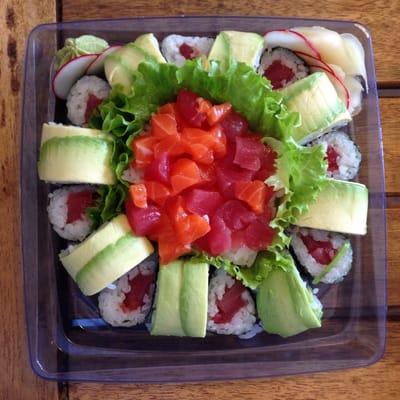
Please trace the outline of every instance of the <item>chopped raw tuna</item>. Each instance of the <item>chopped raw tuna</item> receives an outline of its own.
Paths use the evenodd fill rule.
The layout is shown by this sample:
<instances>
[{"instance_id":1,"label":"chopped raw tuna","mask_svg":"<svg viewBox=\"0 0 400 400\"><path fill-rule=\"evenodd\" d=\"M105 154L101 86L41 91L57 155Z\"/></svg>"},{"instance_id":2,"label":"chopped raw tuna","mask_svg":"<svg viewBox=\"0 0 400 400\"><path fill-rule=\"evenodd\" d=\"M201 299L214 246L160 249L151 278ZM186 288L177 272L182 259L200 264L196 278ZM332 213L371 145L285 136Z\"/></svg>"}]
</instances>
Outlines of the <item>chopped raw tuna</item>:
<instances>
[{"instance_id":1,"label":"chopped raw tuna","mask_svg":"<svg viewBox=\"0 0 400 400\"><path fill-rule=\"evenodd\" d=\"M67 223L71 223L76 221L82 218L85 214L86 209L92 206L94 202L93 197L93 192L89 191L73 192L71 191L68 196L67 203Z\"/></svg>"},{"instance_id":2,"label":"chopped raw tuna","mask_svg":"<svg viewBox=\"0 0 400 400\"><path fill-rule=\"evenodd\" d=\"M227 226L222 218L216 216L211 222L211 231L207 234L208 242L208 247L211 255L216 256L228 251L231 247L231 230Z\"/></svg>"},{"instance_id":3,"label":"chopped raw tuna","mask_svg":"<svg viewBox=\"0 0 400 400\"><path fill-rule=\"evenodd\" d=\"M130 187L132 200L126 203L126 212L133 231L157 241L160 259L163 264L191 251L193 247L217 256L242 247L258 251L265 248L271 243L274 231L268 226L274 211L271 207L272 189L262 181L274 173L276 154L261 142L260 136L249 131L247 121L233 110L230 103L215 105L184 88L178 94L176 103L169 103L159 108L158 113L152 116L150 132L143 135L134 141L132 145L135 157L134 167L140 169L143 174L143 180Z\"/></svg>"},{"instance_id":4,"label":"chopped raw tuna","mask_svg":"<svg viewBox=\"0 0 400 400\"><path fill-rule=\"evenodd\" d=\"M217 211L217 215L221 217L229 228L233 230L238 230L243 229L249 225L252 221L256 219L256 215L248 209L244 203L238 200L229 200L222 205Z\"/></svg>"},{"instance_id":5,"label":"chopped raw tuna","mask_svg":"<svg viewBox=\"0 0 400 400\"><path fill-rule=\"evenodd\" d=\"M308 251L313 258L319 263L323 265L328 265L332 260L335 256L336 252L332 245L331 241L318 241L314 239L311 235L302 235L301 238Z\"/></svg>"},{"instance_id":6,"label":"chopped raw tuna","mask_svg":"<svg viewBox=\"0 0 400 400\"><path fill-rule=\"evenodd\" d=\"M144 304L144 298L146 294L148 295L150 291L150 287L154 280L155 275L153 273L144 275L145 274L140 273L133 278L129 280L129 284L131 289L128 293L125 294L125 298L121 305L121 309L125 312L128 312L136 310Z\"/></svg>"},{"instance_id":7,"label":"chopped raw tuna","mask_svg":"<svg viewBox=\"0 0 400 400\"><path fill-rule=\"evenodd\" d=\"M169 159L167 153L162 153L155 158L154 158L152 162L147 166L144 172L144 178L147 180L151 180L158 181L165 184L169 184L170 172L170 164Z\"/></svg>"},{"instance_id":8,"label":"chopped raw tuna","mask_svg":"<svg viewBox=\"0 0 400 400\"><path fill-rule=\"evenodd\" d=\"M338 153L333 146L329 145L327 148L326 157L328 161L328 171L333 172L337 171L339 168L337 160L338 160L339 155Z\"/></svg>"},{"instance_id":9,"label":"chopped raw tuna","mask_svg":"<svg viewBox=\"0 0 400 400\"><path fill-rule=\"evenodd\" d=\"M223 203L223 198L219 192L215 191L211 191L200 189L193 189L187 194L186 199L186 203L187 209L191 212L202 216L206 215L211 216L215 213L216 209Z\"/></svg>"},{"instance_id":10,"label":"chopped raw tuna","mask_svg":"<svg viewBox=\"0 0 400 400\"><path fill-rule=\"evenodd\" d=\"M230 288L226 287L225 292L221 300L217 300L216 303L219 311L213 318L213 322L222 324L225 323L230 323L235 314L243 307L247 304L247 301L242 298L242 293L246 290L242 283L237 280Z\"/></svg>"},{"instance_id":11,"label":"chopped raw tuna","mask_svg":"<svg viewBox=\"0 0 400 400\"><path fill-rule=\"evenodd\" d=\"M88 122L93 111L102 103L103 99L97 97L91 93L90 93L87 101L85 113L84 118L85 118L85 122Z\"/></svg>"},{"instance_id":12,"label":"chopped raw tuna","mask_svg":"<svg viewBox=\"0 0 400 400\"><path fill-rule=\"evenodd\" d=\"M151 205L145 208L139 208L135 206L131 200L125 201L125 208L127 217L130 225L133 231L138 235L150 235L157 229L160 219L161 214L159 208L155 206Z\"/></svg>"}]
</instances>

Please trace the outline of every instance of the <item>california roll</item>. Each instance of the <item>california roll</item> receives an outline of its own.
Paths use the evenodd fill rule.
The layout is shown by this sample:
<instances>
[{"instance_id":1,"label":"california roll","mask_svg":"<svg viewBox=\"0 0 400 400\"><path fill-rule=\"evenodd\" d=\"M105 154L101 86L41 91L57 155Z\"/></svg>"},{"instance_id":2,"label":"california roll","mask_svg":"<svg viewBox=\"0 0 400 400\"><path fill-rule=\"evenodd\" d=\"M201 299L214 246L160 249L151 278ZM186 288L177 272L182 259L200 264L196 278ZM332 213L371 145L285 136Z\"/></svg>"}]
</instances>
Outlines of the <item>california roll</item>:
<instances>
[{"instance_id":1,"label":"california roll","mask_svg":"<svg viewBox=\"0 0 400 400\"><path fill-rule=\"evenodd\" d=\"M85 126L90 118L91 114L97 107L109 94L110 88L107 82L95 76L91 75L90 76L86 75L75 83L72 87L68 95L67 100L68 119L75 125L80 126Z\"/></svg>"},{"instance_id":2,"label":"california roll","mask_svg":"<svg viewBox=\"0 0 400 400\"><path fill-rule=\"evenodd\" d=\"M350 271L352 264L353 253L350 241L340 234L320 230L300 228L295 228L292 233L291 245L297 259L300 263L314 279L313 284L321 282L330 284L340 282Z\"/></svg>"},{"instance_id":3,"label":"california roll","mask_svg":"<svg viewBox=\"0 0 400 400\"><path fill-rule=\"evenodd\" d=\"M151 308L155 285L155 262L152 260L145 260L108 287L101 291L98 298L99 308L102 318L111 325L117 327L129 327L143 323Z\"/></svg>"},{"instance_id":4,"label":"california roll","mask_svg":"<svg viewBox=\"0 0 400 400\"><path fill-rule=\"evenodd\" d=\"M161 49L163 54L169 63L173 63L181 67L187 59L191 59L202 56L207 57L213 44L214 39L206 37L194 37L177 35L173 34L166 37L161 44Z\"/></svg>"},{"instance_id":5,"label":"california roll","mask_svg":"<svg viewBox=\"0 0 400 400\"><path fill-rule=\"evenodd\" d=\"M50 201L47 209L50 221L58 235L65 239L72 241L81 241L90 233L91 227L91 222L86 215L86 209L94 205L95 187L87 185L75 185L73 186L65 186L50 193L49 196Z\"/></svg>"},{"instance_id":6,"label":"california roll","mask_svg":"<svg viewBox=\"0 0 400 400\"><path fill-rule=\"evenodd\" d=\"M309 69L304 60L299 57L293 52L284 48L278 47L271 49L267 49L263 55L260 62L259 73L271 81L273 89L280 89L289 85L300 79L305 78L309 73Z\"/></svg>"},{"instance_id":7,"label":"california roll","mask_svg":"<svg viewBox=\"0 0 400 400\"><path fill-rule=\"evenodd\" d=\"M207 330L218 334L233 335L241 335L251 330L256 322L255 309L254 301L249 291L243 284L232 277L222 270L217 270L211 279L209 284L208 307L208 315Z\"/></svg>"},{"instance_id":8,"label":"california roll","mask_svg":"<svg viewBox=\"0 0 400 400\"><path fill-rule=\"evenodd\" d=\"M358 172L361 160L361 154L358 148L345 132L338 131L333 131L312 142L312 145L318 145L322 144L326 150L326 156L328 163L327 175L333 179L348 180L354 179Z\"/></svg>"}]
</instances>

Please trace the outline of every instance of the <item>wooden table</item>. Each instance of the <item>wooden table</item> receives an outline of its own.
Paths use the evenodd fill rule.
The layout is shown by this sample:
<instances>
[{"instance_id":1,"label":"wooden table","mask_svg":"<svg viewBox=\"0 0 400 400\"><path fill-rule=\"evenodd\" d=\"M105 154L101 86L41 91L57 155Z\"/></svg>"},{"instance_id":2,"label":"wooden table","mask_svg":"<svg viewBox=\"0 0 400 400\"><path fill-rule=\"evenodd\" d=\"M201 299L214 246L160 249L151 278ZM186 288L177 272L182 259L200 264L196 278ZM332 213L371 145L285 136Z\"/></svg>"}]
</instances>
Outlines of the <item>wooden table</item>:
<instances>
[{"instance_id":1,"label":"wooden table","mask_svg":"<svg viewBox=\"0 0 400 400\"><path fill-rule=\"evenodd\" d=\"M56 399L86 400L100 398L113 399L227 399L231 398L254 399L278 398L283 399L333 399L356 398L362 395L364 399L399 399L398 384L400 377L400 245L400 175L397 170L400 166L400 136L398 132L400 109L400 47L398 37L400 26L400 2L396 0L331 0L321 3L309 0L297 0L295 10L292 1L255 0L248 2L225 0L182 0L178 2L138 0L133 1L119 0L29 0L3 0L0 10L0 156L0 222L0 264L0 399L14 400L25 399L35 400ZM388 278L389 302L387 349L382 360L370 367L331 373L324 373L293 377L203 384L167 385L146 385L59 384L38 379L31 371L28 363L22 297L19 236L19 145L20 135L19 112L25 39L30 30L39 23L95 18L111 18L144 15L202 14L283 15L323 18L352 19L367 25L372 34L376 57L378 81L381 92L380 100L385 152L389 251L388 260L389 274Z\"/></svg>"}]
</instances>

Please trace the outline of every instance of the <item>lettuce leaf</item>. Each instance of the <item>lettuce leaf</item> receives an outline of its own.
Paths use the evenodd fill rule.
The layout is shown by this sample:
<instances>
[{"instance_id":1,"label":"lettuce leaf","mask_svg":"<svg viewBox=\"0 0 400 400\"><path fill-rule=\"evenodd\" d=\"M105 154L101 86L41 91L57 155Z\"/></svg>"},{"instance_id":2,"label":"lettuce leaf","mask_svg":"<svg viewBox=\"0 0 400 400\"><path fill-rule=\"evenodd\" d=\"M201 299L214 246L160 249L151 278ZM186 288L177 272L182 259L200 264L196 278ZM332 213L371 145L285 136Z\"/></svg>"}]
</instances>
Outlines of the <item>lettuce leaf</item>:
<instances>
[{"instance_id":1,"label":"lettuce leaf","mask_svg":"<svg viewBox=\"0 0 400 400\"><path fill-rule=\"evenodd\" d=\"M98 197L95 206L87 209L86 214L92 223L91 229L95 230L104 223L110 220L114 217L123 212L123 204L127 193L127 189L122 183L118 183L115 185L100 185L97 191Z\"/></svg>"},{"instance_id":2,"label":"lettuce leaf","mask_svg":"<svg viewBox=\"0 0 400 400\"><path fill-rule=\"evenodd\" d=\"M290 239L285 235L284 231L290 224L295 224L300 215L307 211L309 205L316 201L318 194L326 183L326 176L327 162L325 159L325 152L322 146L306 147L299 145L290 137L282 142L272 138L265 138L263 141L276 151L278 155L276 163L276 173L267 179L265 183L273 187L275 191L279 191L281 195L275 218L271 221L270 226L276 230L277 234L273 243L270 247L270 250L274 249L281 250L289 245Z\"/></svg>"},{"instance_id":3,"label":"lettuce leaf","mask_svg":"<svg viewBox=\"0 0 400 400\"><path fill-rule=\"evenodd\" d=\"M192 258L195 262L205 262L219 269L223 269L230 275L243 282L244 285L252 289L256 289L267 277L270 271L274 268L281 268L286 271L291 265L291 258L286 252L282 252L274 250L266 250L258 254L254 264L250 267L236 265L222 256L213 257L208 254L203 252L195 254Z\"/></svg>"}]
</instances>

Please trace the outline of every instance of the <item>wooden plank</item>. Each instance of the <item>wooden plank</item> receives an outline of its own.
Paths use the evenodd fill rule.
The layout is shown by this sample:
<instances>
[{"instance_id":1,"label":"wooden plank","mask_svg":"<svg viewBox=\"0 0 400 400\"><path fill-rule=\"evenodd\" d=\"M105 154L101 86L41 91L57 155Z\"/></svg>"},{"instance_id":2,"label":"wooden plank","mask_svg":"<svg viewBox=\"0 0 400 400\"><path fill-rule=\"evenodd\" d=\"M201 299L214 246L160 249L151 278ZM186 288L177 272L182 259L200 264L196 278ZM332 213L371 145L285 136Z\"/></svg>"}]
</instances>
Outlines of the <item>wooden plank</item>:
<instances>
[{"instance_id":1,"label":"wooden plank","mask_svg":"<svg viewBox=\"0 0 400 400\"><path fill-rule=\"evenodd\" d=\"M388 279L387 283L388 291L388 302L389 306L400 306L400 293L399 289L400 285L400 249L399 245L400 241L400 207L395 209L389 209L387 213L388 253Z\"/></svg>"},{"instance_id":2,"label":"wooden plank","mask_svg":"<svg viewBox=\"0 0 400 400\"><path fill-rule=\"evenodd\" d=\"M384 358L373 366L330 373L323 373L283 378L231 381L216 383L153 385L120 385L98 384L69 384L69 400L91 400L97 399L100 392L104 398L121 400L136 399L147 400L154 399L173 400L212 399L216 400L229 399L287 399L306 400L319 398L336 400L362 397L364 400L375 399L389 399L398 398L398 379L400 372L400 324L396 322L388 322L388 344Z\"/></svg>"},{"instance_id":3,"label":"wooden plank","mask_svg":"<svg viewBox=\"0 0 400 400\"><path fill-rule=\"evenodd\" d=\"M400 175L398 172L400 165L400 137L398 125L398 115L400 115L400 97L396 98L388 98L380 99L380 105L382 125L385 165L385 170L386 192L398 195L400 191Z\"/></svg>"},{"instance_id":4,"label":"wooden plank","mask_svg":"<svg viewBox=\"0 0 400 400\"><path fill-rule=\"evenodd\" d=\"M139 0L128 2L124 0L98 0L94 8L91 0L63 0L62 17L64 21L83 19L114 18L125 18L130 16L153 15L202 15L227 15L292 16L310 18L317 18L355 20L367 26L372 35L377 65L377 74L379 82L386 83L400 81L400 70L397 66L400 55L400 45L398 41L392 41L393 33L400 31L400 21L397 17L400 12L400 2L380 0L375 1L357 0L350 1L330 0L324 2L323 7L319 7L313 0L303 0L297 1L295 7L291 0L276 1L272 0L255 0L250 3L231 0L223 0L217 1L209 0L197 1L187 0L172 2L157 0L150 2L146 0Z\"/></svg>"},{"instance_id":5,"label":"wooden plank","mask_svg":"<svg viewBox=\"0 0 400 400\"><path fill-rule=\"evenodd\" d=\"M1 268L0 291L0 346L1 350L0 365L0 399L23 399L38 400L58 398L57 384L53 382L46 382L36 377L30 369L26 341L26 331L23 304L23 291L21 277L19 234L19 182L20 98L25 40L29 32L36 24L54 21L56 16L55 2L51 0L32 0L28 2L21 0L5 0L0 8L0 78L1 95L0 100L0 210L0 220L2 224L0 231L0 252Z\"/></svg>"}]
</instances>

